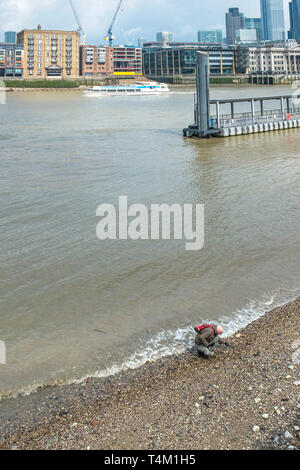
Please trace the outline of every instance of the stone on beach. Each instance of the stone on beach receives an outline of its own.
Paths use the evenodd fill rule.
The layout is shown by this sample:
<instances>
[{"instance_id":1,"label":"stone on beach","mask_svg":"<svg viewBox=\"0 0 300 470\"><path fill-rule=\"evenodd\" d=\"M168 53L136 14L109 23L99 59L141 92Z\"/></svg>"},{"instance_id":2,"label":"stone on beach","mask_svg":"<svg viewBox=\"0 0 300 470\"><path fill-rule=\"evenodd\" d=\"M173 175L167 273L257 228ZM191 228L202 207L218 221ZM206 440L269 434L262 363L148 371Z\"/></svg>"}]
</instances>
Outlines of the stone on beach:
<instances>
[{"instance_id":1,"label":"stone on beach","mask_svg":"<svg viewBox=\"0 0 300 470\"><path fill-rule=\"evenodd\" d=\"M271 311L245 328L241 337L232 339L232 347L227 356L220 349L212 360L202 361L191 351L176 356L166 357L137 369L131 370L102 379L89 379L87 390L78 384L46 389L33 395L12 400L4 418L0 422L0 448L37 449L73 449L148 450L205 449L288 449L288 446L299 447L299 411L300 407L298 389L293 383L297 379L286 381L287 362L291 354L291 345L298 337L300 315L292 317L290 312L300 311L300 298L296 301ZM6 407L4 401L0 406Z\"/></svg>"}]
</instances>

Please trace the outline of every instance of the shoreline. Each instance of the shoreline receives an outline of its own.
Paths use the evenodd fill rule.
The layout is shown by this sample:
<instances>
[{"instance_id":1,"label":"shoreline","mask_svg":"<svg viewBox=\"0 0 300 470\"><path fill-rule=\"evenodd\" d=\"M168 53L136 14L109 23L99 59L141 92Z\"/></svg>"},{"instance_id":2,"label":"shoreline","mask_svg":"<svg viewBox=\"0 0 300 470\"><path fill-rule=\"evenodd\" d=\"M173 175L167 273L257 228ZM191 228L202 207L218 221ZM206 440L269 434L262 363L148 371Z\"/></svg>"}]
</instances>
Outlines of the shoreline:
<instances>
[{"instance_id":1,"label":"shoreline","mask_svg":"<svg viewBox=\"0 0 300 470\"><path fill-rule=\"evenodd\" d=\"M6 88L5 92L10 93L12 93L17 92L15 93L24 92L53 92L51 91L58 92L79 92L84 90L88 88L89 87L79 88L33 88L27 87L29 88L23 88L19 87L21 88Z\"/></svg>"},{"instance_id":2,"label":"shoreline","mask_svg":"<svg viewBox=\"0 0 300 470\"><path fill-rule=\"evenodd\" d=\"M81 85L77 87L36 87L38 88L30 87L6 87L6 92L10 93L17 92L15 93L22 92L81 92L88 89L90 87L87 85ZM212 88L218 88L247 87L252 88L259 87L263 87L270 88L270 85L266 85L262 84L258 85L249 83L211 83L210 86ZM196 83L184 83L180 84L168 84L169 87L174 89L183 88L188 88L195 89ZM276 84L271 86L280 87L287 86L287 84ZM120 80L121 84L127 84L128 81L124 80ZM129 82L132 83L132 81Z\"/></svg>"},{"instance_id":3,"label":"shoreline","mask_svg":"<svg viewBox=\"0 0 300 470\"><path fill-rule=\"evenodd\" d=\"M231 350L222 349L209 361L199 359L194 349L175 356L162 358L155 362L102 379L88 379L85 383L52 387L41 389L29 396L7 399L0 403L0 449L98 449L113 450L148 449L167 450L178 449L223 449L300 448L299 420L300 416L299 381L299 365L295 358L295 347L300 343L300 298L294 301L270 311L231 337Z\"/></svg>"}]
</instances>

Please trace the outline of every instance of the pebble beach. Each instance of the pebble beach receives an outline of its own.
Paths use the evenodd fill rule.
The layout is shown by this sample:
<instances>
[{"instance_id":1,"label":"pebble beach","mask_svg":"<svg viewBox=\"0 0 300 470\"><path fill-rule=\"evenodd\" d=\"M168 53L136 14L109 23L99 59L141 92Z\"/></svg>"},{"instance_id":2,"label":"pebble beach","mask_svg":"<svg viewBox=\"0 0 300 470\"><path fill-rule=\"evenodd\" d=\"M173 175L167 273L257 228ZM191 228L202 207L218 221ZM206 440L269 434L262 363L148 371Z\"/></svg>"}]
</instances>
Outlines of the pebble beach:
<instances>
[{"instance_id":1,"label":"pebble beach","mask_svg":"<svg viewBox=\"0 0 300 470\"><path fill-rule=\"evenodd\" d=\"M300 330L300 298L290 303L269 312L230 338L231 347L218 350L211 360L199 359L194 349L179 355L163 358L156 362L104 379L88 379L85 383L40 389L30 396L4 400L0 403L0 449L74 449L127 450L220 450L300 449L300 398L299 394Z\"/></svg>"}]
</instances>

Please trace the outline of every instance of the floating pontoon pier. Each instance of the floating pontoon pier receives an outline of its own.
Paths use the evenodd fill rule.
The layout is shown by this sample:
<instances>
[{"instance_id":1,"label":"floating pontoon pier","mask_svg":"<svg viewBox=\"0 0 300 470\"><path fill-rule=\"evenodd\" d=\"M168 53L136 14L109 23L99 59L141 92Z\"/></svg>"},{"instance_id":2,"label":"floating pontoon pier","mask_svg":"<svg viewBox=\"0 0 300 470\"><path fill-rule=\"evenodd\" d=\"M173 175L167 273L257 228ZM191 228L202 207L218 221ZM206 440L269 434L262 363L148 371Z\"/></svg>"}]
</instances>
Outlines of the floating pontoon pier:
<instances>
[{"instance_id":1,"label":"floating pontoon pier","mask_svg":"<svg viewBox=\"0 0 300 470\"><path fill-rule=\"evenodd\" d=\"M201 52L197 52L197 89L195 107L195 123L187 128L183 129L184 136L191 137L196 136L202 138L206 138L211 136L224 137L294 128L300 128L300 106L296 106L300 99L294 99L298 96L291 95L228 99L210 100L209 75L209 58L208 54ZM215 114L212 114L211 108L215 108ZM248 110L246 111L243 104L247 106ZM243 106L243 112L240 111Z\"/></svg>"}]
</instances>

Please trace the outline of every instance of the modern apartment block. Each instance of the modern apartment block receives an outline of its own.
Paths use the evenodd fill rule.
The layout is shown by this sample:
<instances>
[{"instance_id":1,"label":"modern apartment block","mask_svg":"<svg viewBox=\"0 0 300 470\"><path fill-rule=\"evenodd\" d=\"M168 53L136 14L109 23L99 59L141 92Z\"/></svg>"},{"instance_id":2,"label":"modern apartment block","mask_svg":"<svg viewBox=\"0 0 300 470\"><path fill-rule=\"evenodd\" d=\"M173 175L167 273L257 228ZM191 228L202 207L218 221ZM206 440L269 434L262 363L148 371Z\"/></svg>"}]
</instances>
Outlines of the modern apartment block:
<instances>
[{"instance_id":1,"label":"modern apartment block","mask_svg":"<svg viewBox=\"0 0 300 470\"><path fill-rule=\"evenodd\" d=\"M284 41L286 37L285 30L284 8L284 4L283 0L261 0L262 31L262 39L266 41Z\"/></svg>"},{"instance_id":2,"label":"modern apartment block","mask_svg":"<svg viewBox=\"0 0 300 470\"><path fill-rule=\"evenodd\" d=\"M219 30L199 30L198 33L198 42L201 43L217 43L221 44L223 40L223 35L222 30L217 29Z\"/></svg>"},{"instance_id":3,"label":"modern apartment block","mask_svg":"<svg viewBox=\"0 0 300 470\"><path fill-rule=\"evenodd\" d=\"M112 75L114 70L113 65L113 47L105 47L90 45L80 45L80 75L87 77L100 77L106 75Z\"/></svg>"},{"instance_id":4,"label":"modern apartment block","mask_svg":"<svg viewBox=\"0 0 300 470\"><path fill-rule=\"evenodd\" d=\"M300 74L300 47L296 42L290 41L284 45L272 44L254 47L249 47L250 60L249 65L249 73L261 73L259 72L272 73L279 73L292 75L293 74Z\"/></svg>"},{"instance_id":5,"label":"modern apartment block","mask_svg":"<svg viewBox=\"0 0 300 470\"><path fill-rule=\"evenodd\" d=\"M293 0L289 3L290 21L290 25L289 38L292 39L300 40L300 0Z\"/></svg>"},{"instance_id":6,"label":"modern apartment block","mask_svg":"<svg viewBox=\"0 0 300 470\"><path fill-rule=\"evenodd\" d=\"M176 43L168 45L170 47L158 47L145 44L143 51L143 59L144 75L151 77L195 76L196 72L197 51L201 51L209 53L210 74L214 75L233 74L235 71L235 62L234 58L235 50L234 46L218 45L206 45L195 43Z\"/></svg>"},{"instance_id":7,"label":"modern apartment block","mask_svg":"<svg viewBox=\"0 0 300 470\"><path fill-rule=\"evenodd\" d=\"M24 50L23 46L6 40L10 38L5 32L5 42L0 42L0 77L5 77L20 78L23 76L24 58ZM13 38L11 35L10 37L11 41Z\"/></svg>"},{"instance_id":8,"label":"modern apartment block","mask_svg":"<svg viewBox=\"0 0 300 470\"><path fill-rule=\"evenodd\" d=\"M134 46L126 46L122 45L110 47L82 45L80 48L80 75L88 77L98 77L107 75L124 76L129 76L142 75L142 49Z\"/></svg>"},{"instance_id":9,"label":"modern apartment block","mask_svg":"<svg viewBox=\"0 0 300 470\"><path fill-rule=\"evenodd\" d=\"M40 25L35 29L26 29L17 34L17 43L24 46L24 78L39 79L76 79L79 75L79 48L80 40L79 33L75 31L43 30Z\"/></svg>"},{"instance_id":10,"label":"modern apartment block","mask_svg":"<svg viewBox=\"0 0 300 470\"><path fill-rule=\"evenodd\" d=\"M142 61L142 49L134 46L123 45L113 46L113 63L114 75L124 76L137 75L142 75L142 68L143 70Z\"/></svg>"}]
</instances>

